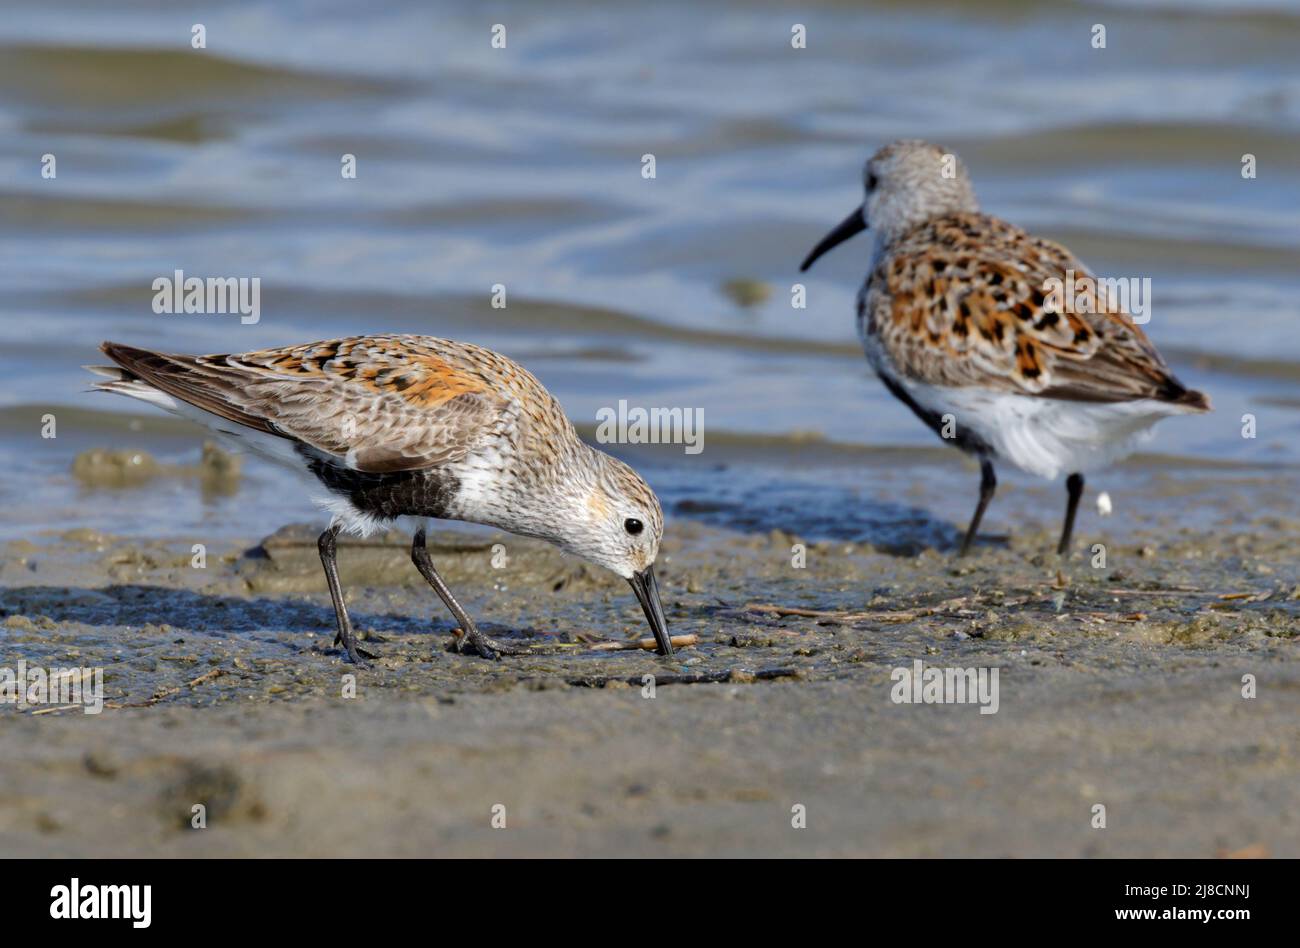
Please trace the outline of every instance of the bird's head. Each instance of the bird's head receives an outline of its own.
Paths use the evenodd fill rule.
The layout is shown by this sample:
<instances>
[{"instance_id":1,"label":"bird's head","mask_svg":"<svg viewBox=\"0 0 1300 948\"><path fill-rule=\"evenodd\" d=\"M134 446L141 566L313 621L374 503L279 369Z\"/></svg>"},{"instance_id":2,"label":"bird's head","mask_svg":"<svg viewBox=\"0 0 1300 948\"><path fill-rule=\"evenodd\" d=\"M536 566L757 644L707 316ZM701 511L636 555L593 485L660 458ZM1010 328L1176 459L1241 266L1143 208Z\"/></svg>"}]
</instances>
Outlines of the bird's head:
<instances>
[{"instance_id":1,"label":"bird's head","mask_svg":"<svg viewBox=\"0 0 1300 948\"><path fill-rule=\"evenodd\" d=\"M930 219L956 213L978 211L978 205L968 171L958 157L936 145L919 140L899 140L878 150L866 163L863 170L864 199L861 205L824 238L808 255L799 269L806 271L824 253L869 227L874 232L877 246L886 246L906 232Z\"/></svg>"},{"instance_id":2,"label":"bird's head","mask_svg":"<svg viewBox=\"0 0 1300 948\"><path fill-rule=\"evenodd\" d=\"M662 510L656 495L641 477L626 464L602 452L591 450L595 472L578 503L576 514L566 525L562 545L570 551L627 579L636 594L662 654L672 653L653 568L658 552L663 530Z\"/></svg>"}]
</instances>

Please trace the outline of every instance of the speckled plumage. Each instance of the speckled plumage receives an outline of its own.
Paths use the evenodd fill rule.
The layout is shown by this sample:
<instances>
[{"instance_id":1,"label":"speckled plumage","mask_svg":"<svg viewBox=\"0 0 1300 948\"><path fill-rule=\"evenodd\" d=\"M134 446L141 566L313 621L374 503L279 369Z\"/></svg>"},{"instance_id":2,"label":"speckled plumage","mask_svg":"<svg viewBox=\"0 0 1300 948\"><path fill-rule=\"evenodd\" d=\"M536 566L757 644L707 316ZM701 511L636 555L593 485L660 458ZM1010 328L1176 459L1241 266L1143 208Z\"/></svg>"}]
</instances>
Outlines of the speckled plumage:
<instances>
[{"instance_id":1,"label":"speckled plumage","mask_svg":"<svg viewBox=\"0 0 1300 948\"><path fill-rule=\"evenodd\" d=\"M1157 420L1168 415L1209 410L1208 398L1180 384L1146 335L1068 249L980 211L967 170L957 157L930 143L906 139L881 148L864 167L864 204L815 248L803 264L805 270L823 253L865 228L873 233L872 261L857 301L857 324L867 358L889 390L949 442L981 458L984 478L981 502L962 549L969 544L995 484L991 461L1000 458L1048 479L1071 471L1070 502L1061 547L1067 547L1083 471L1107 464L1131 451ZM1075 286L1076 294L1064 305L1052 286Z\"/></svg>"},{"instance_id":2,"label":"speckled plumage","mask_svg":"<svg viewBox=\"0 0 1300 948\"><path fill-rule=\"evenodd\" d=\"M1063 246L1031 235L999 219L975 212L960 212L933 219L911 229L885 247L859 294L858 327L874 367L905 379L931 385L980 387L1017 394L1083 401L1114 402L1151 398L1177 402L1191 395L1177 381L1143 331L1095 283L1084 283L1076 298L1082 300L1065 313L1049 306L1048 281L1092 274Z\"/></svg>"},{"instance_id":3,"label":"speckled plumage","mask_svg":"<svg viewBox=\"0 0 1300 948\"><path fill-rule=\"evenodd\" d=\"M650 572L662 533L662 510L652 490L627 465L581 441L559 404L531 373L502 355L474 345L426 336L375 334L238 354L177 356L105 342L102 349L118 366L95 369L111 379L98 387L147 401L206 424L273 460L310 474L326 489L321 503L334 513L336 530L365 534L402 517L454 519L485 524L550 541L630 579ZM634 520L644 525L633 534L626 526Z\"/></svg>"}]
</instances>

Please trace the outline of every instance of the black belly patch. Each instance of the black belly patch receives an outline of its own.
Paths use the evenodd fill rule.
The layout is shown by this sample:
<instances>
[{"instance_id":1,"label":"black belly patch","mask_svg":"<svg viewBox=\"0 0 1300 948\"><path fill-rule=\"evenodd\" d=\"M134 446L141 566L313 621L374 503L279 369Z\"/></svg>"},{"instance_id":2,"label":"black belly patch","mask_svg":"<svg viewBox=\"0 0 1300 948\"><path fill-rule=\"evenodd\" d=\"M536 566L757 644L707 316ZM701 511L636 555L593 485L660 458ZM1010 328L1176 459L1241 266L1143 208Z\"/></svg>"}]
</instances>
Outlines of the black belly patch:
<instances>
[{"instance_id":1,"label":"black belly patch","mask_svg":"<svg viewBox=\"0 0 1300 948\"><path fill-rule=\"evenodd\" d=\"M382 519L393 519L403 515L447 519L450 505L460 485L454 477L442 472L423 470L379 474L360 472L339 465L307 449L299 447L298 451L314 475L331 491L346 497L356 509Z\"/></svg>"},{"instance_id":2,"label":"black belly patch","mask_svg":"<svg viewBox=\"0 0 1300 948\"><path fill-rule=\"evenodd\" d=\"M980 437L961 425L960 419L956 419L955 436L951 438L943 437L944 420L943 416L920 405L911 396L900 384L879 371L878 376L889 391L898 399L910 408L914 414L936 433L945 443L953 445L965 452L985 457L994 457L995 453L991 446Z\"/></svg>"}]
</instances>

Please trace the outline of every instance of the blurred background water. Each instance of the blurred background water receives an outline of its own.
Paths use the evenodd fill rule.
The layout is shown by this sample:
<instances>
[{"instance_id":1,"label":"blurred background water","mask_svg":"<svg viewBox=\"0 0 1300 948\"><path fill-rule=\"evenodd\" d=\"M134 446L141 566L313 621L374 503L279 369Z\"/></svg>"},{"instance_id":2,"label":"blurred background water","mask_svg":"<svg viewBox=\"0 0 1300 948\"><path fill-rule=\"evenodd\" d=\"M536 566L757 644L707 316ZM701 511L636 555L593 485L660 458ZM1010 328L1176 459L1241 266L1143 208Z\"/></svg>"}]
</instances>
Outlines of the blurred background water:
<instances>
[{"instance_id":1,"label":"blurred background water","mask_svg":"<svg viewBox=\"0 0 1300 948\"><path fill-rule=\"evenodd\" d=\"M1 535L88 525L124 532L221 532L242 536L312 514L306 493L255 461L236 495L205 495L190 481L156 482L135 492L86 488L69 473L74 454L91 445L148 449L167 461L197 457L200 434L128 401L91 392L82 369L105 337L173 351L227 352L371 331L419 332L477 342L524 361L586 429L616 402L703 409L706 450L690 458L678 447L636 457L672 512L755 529L876 538L899 532L945 544L973 507L977 479L872 378L854 336L853 303L869 241L849 243L803 278L796 267L809 248L860 200L859 168L870 150L899 137L928 137L959 153L970 167L985 209L1068 244L1100 274L1152 278L1151 334L1185 382L1212 394L1214 415L1163 422L1147 459L1093 482L1117 490L1152 467L1166 477L1215 464L1265 479L1294 476L1300 414L1300 4L1279 2L899 3L617 3L69 2L0 4L0 352ZM155 315L151 282L178 269L188 276L260 277L261 322L244 326L235 315ZM1057 522L1059 484L1041 508L994 505L989 523ZM41 415L56 414L59 437L40 438ZM807 308L791 308L791 286L806 283ZM41 178L41 155L56 155L57 178ZM1243 413L1256 415L1258 438L1241 437ZM356 155L357 178L341 177L341 155ZM207 49L190 48L194 23L205 25ZM791 48L793 24L806 26L807 49ZM1245 153L1257 157L1258 178L1241 177ZM506 309L488 303L496 283L507 287ZM490 46L495 23L506 25L506 49ZM1095 23L1106 26L1106 49L1091 46ZM656 156L656 177L642 178L645 153Z\"/></svg>"}]
</instances>

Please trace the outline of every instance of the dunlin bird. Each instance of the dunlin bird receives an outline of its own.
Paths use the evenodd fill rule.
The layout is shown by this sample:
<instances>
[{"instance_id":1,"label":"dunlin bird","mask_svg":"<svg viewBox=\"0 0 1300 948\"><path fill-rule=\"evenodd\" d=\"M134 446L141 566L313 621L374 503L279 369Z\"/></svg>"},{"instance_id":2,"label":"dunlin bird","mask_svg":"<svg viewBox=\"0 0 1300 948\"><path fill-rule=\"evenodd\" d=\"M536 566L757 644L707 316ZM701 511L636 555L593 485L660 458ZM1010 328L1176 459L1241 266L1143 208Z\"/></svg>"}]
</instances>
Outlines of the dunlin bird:
<instances>
[{"instance_id":1,"label":"dunlin bird","mask_svg":"<svg viewBox=\"0 0 1300 948\"><path fill-rule=\"evenodd\" d=\"M204 424L269 459L311 475L325 491L320 499L334 517L317 542L338 625L338 639L354 663L359 652L338 579L335 542L340 531L364 536L403 517L420 518L412 543L413 563L443 601L464 631L456 644L486 657L519 652L482 635L435 569L425 547L424 519L448 519L479 523L546 540L617 573L631 583L662 654L672 654L653 567L662 535L662 511L654 492L629 466L581 441L555 398L524 368L497 353L473 345L424 336L376 334L238 354L196 355L166 354L105 341L100 348L117 365L89 367L109 379L96 387L130 396Z\"/></svg>"},{"instance_id":2,"label":"dunlin bird","mask_svg":"<svg viewBox=\"0 0 1300 948\"><path fill-rule=\"evenodd\" d=\"M942 437L981 460L979 501L960 548L968 551L996 486L993 462L1000 459L1048 480L1067 472L1067 508L1057 553L1067 554L1086 472L1126 456L1161 417L1210 410L1208 397L1183 386L1106 285L1100 284L1068 249L980 211L968 173L956 156L924 141L906 140L887 145L870 158L864 170L865 201L813 249L800 268L805 271L830 249L869 227L874 237L871 263L857 302L857 326L869 361L888 390Z\"/></svg>"}]
</instances>

